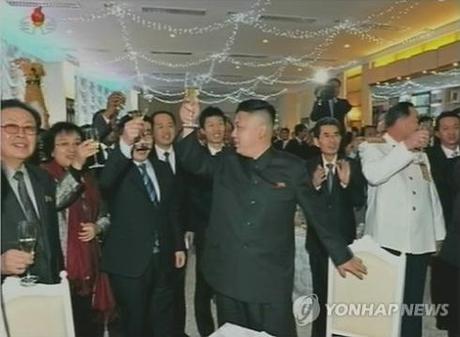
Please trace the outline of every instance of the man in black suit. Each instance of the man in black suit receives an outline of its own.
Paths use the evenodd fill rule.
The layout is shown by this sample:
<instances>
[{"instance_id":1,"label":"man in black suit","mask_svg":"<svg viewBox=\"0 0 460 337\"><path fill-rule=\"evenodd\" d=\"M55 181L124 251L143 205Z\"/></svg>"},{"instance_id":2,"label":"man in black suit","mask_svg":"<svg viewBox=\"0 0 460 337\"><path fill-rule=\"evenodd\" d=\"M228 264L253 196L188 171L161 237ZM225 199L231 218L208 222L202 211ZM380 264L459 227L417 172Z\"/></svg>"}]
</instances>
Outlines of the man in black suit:
<instances>
[{"instance_id":1,"label":"man in black suit","mask_svg":"<svg viewBox=\"0 0 460 337\"><path fill-rule=\"evenodd\" d=\"M38 283L57 283L59 278L58 274L63 266L59 237L56 207L56 189L53 181L46 172L37 167L26 163L33 153L37 142L37 131L40 126L40 114L29 106L17 100L1 100L1 162L2 166L1 197L2 208L1 213L1 273L2 277L10 275L23 275L29 267L32 274L38 276ZM19 250L17 227L19 222L24 220L37 223L37 242L34 255Z\"/></svg>"},{"instance_id":2,"label":"man in black suit","mask_svg":"<svg viewBox=\"0 0 460 337\"><path fill-rule=\"evenodd\" d=\"M219 325L229 322L278 336L289 337L297 335L292 310L292 299L294 264L294 215L297 203L301 205L315 227L342 275L349 271L361 277L366 270L361 261L353 256L343 240L327 228L325 216L326 210L322 210L318 199L309 188L309 176L303 161L287 153L273 149L271 143L275 114L275 108L266 101L253 99L241 102L237 109L233 137L236 149L225 151L216 156L211 156L204 151L196 137L196 132L191 133L199 108L198 101L187 101L182 105L180 113L185 128L184 135L190 134L178 143L177 154L185 169L194 173L213 177L213 198L210 221L206 234L206 239L202 262L202 270L206 279L215 291Z\"/></svg>"},{"instance_id":3,"label":"man in black suit","mask_svg":"<svg viewBox=\"0 0 460 337\"><path fill-rule=\"evenodd\" d=\"M171 284L174 268L182 268L185 263L184 243L178 219L178 204L176 200L175 181L167 164L156 159L151 154L153 143L151 122L143 119L126 117L119 145L111 152L100 177L100 186L107 199L111 216L111 224L105 242L102 259L102 269L109 273L116 300L121 309L121 319L125 336L173 336L173 304L174 288Z\"/></svg>"},{"instance_id":4,"label":"man in black suit","mask_svg":"<svg viewBox=\"0 0 460 337\"><path fill-rule=\"evenodd\" d=\"M433 179L437 189L440 199L447 230L451 227L454 197L457 192L453 183L454 179L454 169L455 163L459 161L460 151L460 117L456 114L452 112L443 112L436 118L435 127L435 135L438 140L433 147L427 149L427 153L430 163ZM452 284L453 278L451 274L452 268L446 265L445 261L437 256L433 256L431 263L431 286L432 302L441 304L447 303L451 294ZM449 322L449 316L437 315L437 327L444 330L448 328Z\"/></svg>"},{"instance_id":5,"label":"man in black suit","mask_svg":"<svg viewBox=\"0 0 460 337\"><path fill-rule=\"evenodd\" d=\"M348 244L352 243L356 236L356 221L353 208L363 206L365 202L365 194L366 182L361 170L359 163L338 154L341 141L340 123L336 119L329 117L325 117L317 122L313 130L315 143L321 151L321 155L307 161L307 167L312 177L312 183L327 211L328 222L327 226L339 236ZM312 337L324 337L326 333L326 312L328 277L328 252L320 240L314 227L308 225L306 243L306 247L309 253L313 285L313 292L317 295L321 309L319 316L313 323L312 330Z\"/></svg>"},{"instance_id":6,"label":"man in black suit","mask_svg":"<svg viewBox=\"0 0 460 337\"><path fill-rule=\"evenodd\" d=\"M184 174L177 162L173 141L174 142L176 135L176 120L172 112L161 110L153 113L151 117L153 128L154 150L151 155L169 165L170 172L176 181L176 199L179 205L181 217L179 222L182 232L186 231L185 224L186 219L185 208L185 195ZM174 281L175 285L174 298L174 337L187 337L185 332L186 314L185 291L185 284L186 268L179 268L174 273ZM189 240L190 233L187 232L185 240Z\"/></svg>"},{"instance_id":7,"label":"man in black suit","mask_svg":"<svg viewBox=\"0 0 460 337\"><path fill-rule=\"evenodd\" d=\"M279 139L276 139L273 144L273 147L278 150L284 150L289 142L290 132L289 128L285 128L281 128L281 129L279 133Z\"/></svg>"},{"instance_id":8,"label":"man in black suit","mask_svg":"<svg viewBox=\"0 0 460 337\"><path fill-rule=\"evenodd\" d=\"M449 294L445 303L449 304L447 319L445 323L445 327L448 331L448 337L460 337L460 323L459 319L460 311L460 247L459 243L460 241L460 160L455 163L453 178L454 176L453 184L455 187L455 194L453 206L453 214L451 218L451 222L447 230L447 234L439 255L439 259L443 261L447 278L443 286Z\"/></svg>"},{"instance_id":9,"label":"man in black suit","mask_svg":"<svg viewBox=\"0 0 460 337\"><path fill-rule=\"evenodd\" d=\"M215 326L211 310L211 300L214 295L213 290L206 281L200 268L206 238L205 233L209 223L212 201L212 190L213 184L212 177L188 174L187 179L188 191L187 195L188 207L188 226L194 233L194 241L196 249L196 277L194 303L195 309L195 316L198 329L201 336L208 336L214 332ZM224 148L225 124L225 116L221 109L211 106L202 111L199 118L199 123L200 131L206 140L202 149L212 156L218 155Z\"/></svg>"},{"instance_id":10,"label":"man in black suit","mask_svg":"<svg viewBox=\"0 0 460 337\"><path fill-rule=\"evenodd\" d=\"M319 150L315 147L308 144L305 140L308 136L309 132L307 128L304 124L297 124L294 129L295 137L288 141L287 145L285 147L285 151L290 153L304 160L308 160L318 154L319 154Z\"/></svg>"},{"instance_id":11,"label":"man in black suit","mask_svg":"<svg viewBox=\"0 0 460 337\"><path fill-rule=\"evenodd\" d=\"M333 78L329 79L326 85L320 89L317 95L317 99L315 102L310 116L312 121L317 121L324 117L333 117L339 121L341 125L342 130L346 131L345 124L345 120L347 113L351 110L352 106L347 99L337 98L340 93L341 82L338 78Z\"/></svg>"}]
</instances>

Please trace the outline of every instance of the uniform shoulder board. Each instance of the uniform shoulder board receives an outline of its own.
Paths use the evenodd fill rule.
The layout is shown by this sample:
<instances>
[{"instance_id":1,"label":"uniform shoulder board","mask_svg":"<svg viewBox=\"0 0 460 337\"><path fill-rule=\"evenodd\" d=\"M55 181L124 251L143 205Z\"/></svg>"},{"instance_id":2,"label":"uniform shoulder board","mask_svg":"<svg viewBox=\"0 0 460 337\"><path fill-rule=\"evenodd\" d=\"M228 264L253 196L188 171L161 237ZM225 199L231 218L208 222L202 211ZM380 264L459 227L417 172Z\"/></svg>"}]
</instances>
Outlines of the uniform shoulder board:
<instances>
[{"instance_id":1,"label":"uniform shoulder board","mask_svg":"<svg viewBox=\"0 0 460 337\"><path fill-rule=\"evenodd\" d=\"M366 139L367 143L373 144L377 144L386 143L386 140L382 137L370 137Z\"/></svg>"}]
</instances>

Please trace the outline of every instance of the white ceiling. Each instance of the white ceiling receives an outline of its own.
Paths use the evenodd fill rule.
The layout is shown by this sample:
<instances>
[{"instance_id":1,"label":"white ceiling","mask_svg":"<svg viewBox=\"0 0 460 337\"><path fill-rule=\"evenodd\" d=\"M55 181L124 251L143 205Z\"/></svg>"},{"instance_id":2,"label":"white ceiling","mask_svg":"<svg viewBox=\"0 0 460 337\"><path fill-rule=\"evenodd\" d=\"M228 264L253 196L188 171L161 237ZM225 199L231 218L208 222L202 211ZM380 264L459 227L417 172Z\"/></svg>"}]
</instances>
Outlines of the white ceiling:
<instances>
[{"instance_id":1,"label":"white ceiling","mask_svg":"<svg viewBox=\"0 0 460 337\"><path fill-rule=\"evenodd\" d=\"M89 15L106 13L108 1L89 1L56 0L45 2L52 5L44 8L47 17L57 19L58 29L53 34L59 46L73 59L77 60L83 68L118 78L139 80L136 74L151 74L162 77L183 79L186 73L200 74L209 72L211 62L185 68L154 65L138 57L117 62L112 62L132 51L148 56L151 60L177 64L191 62L222 52L233 30L231 26L212 32L197 35L177 34L173 39L168 31L152 30L130 19L136 14L143 19L180 28L189 28L224 21L229 18L229 12L247 12L255 2L247 0L180 0L138 1L130 0L114 3L111 8L117 6L133 14L122 18L111 15L104 18L92 20ZM328 34L308 39L293 39L266 33L248 24L240 24L234 42L227 53L251 55L255 57L237 57L232 60L260 63L272 62L288 57L298 57L314 53L313 60L307 58L302 61L312 62L313 68L324 67L337 67L362 58L402 41L423 33L428 37L437 28L453 22L460 22L460 1L456 0L407 0L258 0L266 5L262 14L287 17L297 22L285 22L278 20L260 20L259 23L277 27L282 30L320 31L348 21L359 31L357 35L350 30L343 30L336 36ZM279 65L268 67L252 67L242 66L238 69L226 57L224 62L216 63L211 76L224 81L240 81L274 73L279 69ZM280 75L281 80L300 80L312 77L312 68L289 65ZM156 81L144 76L142 81L158 90L176 92L185 85L179 82ZM275 92L289 86L283 83L264 84L260 82L254 90L265 93ZM5 1L17 9L29 13L37 1L22 2L21 8L21 1ZM175 14L158 10L165 9L203 10L202 15ZM229 92L231 87L208 83L204 87L215 92ZM128 42L124 42L120 21L125 23L129 38ZM155 54L151 52L180 52L188 55ZM77 17L89 18L89 22L73 21ZM156 8L146 13L144 7ZM324 43L329 36L329 45L324 47ZM371 42L370 37L379 40Z\"/></svg>"}]
</instances>

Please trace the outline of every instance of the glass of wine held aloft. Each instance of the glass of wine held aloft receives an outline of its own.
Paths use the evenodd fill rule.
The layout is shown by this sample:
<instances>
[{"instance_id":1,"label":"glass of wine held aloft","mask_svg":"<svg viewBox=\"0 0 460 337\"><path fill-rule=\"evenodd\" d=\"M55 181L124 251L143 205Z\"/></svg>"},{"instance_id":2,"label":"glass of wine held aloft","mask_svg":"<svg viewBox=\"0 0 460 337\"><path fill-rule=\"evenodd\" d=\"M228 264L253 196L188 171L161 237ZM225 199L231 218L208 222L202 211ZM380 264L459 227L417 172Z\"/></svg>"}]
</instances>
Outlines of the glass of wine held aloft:
<instances>
[{"instance_id":1,"label":"glass of wine held aloft","mask_svg":"<svg viewBox=\"0 0 460 337\"><path fill-rule=\"evenodd\" d=\"M92 140L97 146L100 151L99 133L97 129L92 127L83 130L85 140ZM99 162L97 153L93 156L94 159L94 163L90 166L89 167L90 169L101 168L105 166Z\"/></svg>"},{"instance_id":2,"label":"glass of wine held aloft","mask_svg":"<svg viewBox=\"0 0 460 337\"><path fill-rule=\"evenodd\" d=\"M34 222L25 220L18 223L18 241L20 250L30 254L34 254L36 245L38 228L38 224ZM38 280L38 276L30 274L30 268L27 268L26 275L21 278L20 284L23 286L33 286Z\"/></svg>"}]
</instances>

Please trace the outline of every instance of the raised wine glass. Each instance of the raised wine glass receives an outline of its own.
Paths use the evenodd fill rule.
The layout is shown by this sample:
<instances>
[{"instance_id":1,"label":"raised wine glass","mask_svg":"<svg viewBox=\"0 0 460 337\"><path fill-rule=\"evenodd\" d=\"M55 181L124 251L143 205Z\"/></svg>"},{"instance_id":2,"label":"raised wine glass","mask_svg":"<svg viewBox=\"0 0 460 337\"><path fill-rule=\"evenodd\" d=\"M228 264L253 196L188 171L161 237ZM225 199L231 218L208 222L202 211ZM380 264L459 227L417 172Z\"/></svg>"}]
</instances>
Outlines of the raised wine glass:
<instances>
[{"instance_id":1,"label":"raised wine glass","mask_svg":"<svg viewBox=\"0 0 460 337\"><path fill-rule=\"evenodd\" d=\"M98 148L100 151L99 133L97 129L92 127L91 128L87 128L83 130L84 132L84 137L86 140L90 139L93 141L98 144ZM94 161L94 163L90 166L89 167L90 169L101 168L105 166L99 162L97 153L93 155Z\"/></svg>"},{"instance_id":2,"label":"raised wine glass","mask_svg":"<svg viewBox=\"0 0 460 337\"><path fill-rule=\"evenodd\" d=\"M38 224L35 222L25 220L18 223L18 241L20 250L28 253L33 254L35 250L37 238ZM20 284L23 286L33 286L38 280L38 276L30 274L30 268L27 268L26 275L21 278Z\"/></svg>"}]
</instances>

